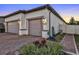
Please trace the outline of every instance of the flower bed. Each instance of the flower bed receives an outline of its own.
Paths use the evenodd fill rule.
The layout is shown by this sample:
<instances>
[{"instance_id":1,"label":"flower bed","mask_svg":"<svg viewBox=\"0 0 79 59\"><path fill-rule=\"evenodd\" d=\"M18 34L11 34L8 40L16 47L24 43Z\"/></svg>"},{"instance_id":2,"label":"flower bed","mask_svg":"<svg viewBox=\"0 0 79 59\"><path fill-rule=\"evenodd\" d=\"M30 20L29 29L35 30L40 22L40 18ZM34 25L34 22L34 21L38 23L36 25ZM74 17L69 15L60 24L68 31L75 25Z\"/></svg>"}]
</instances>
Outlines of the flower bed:
<instances>
[{"instance_id":1,"label":"flower bed","mask_svg":"<svg viewBox=\"0 0 79 59\"><path fill-rule=\"evenodd\" d=\"M21 47L19 51L20 51L20 54L25 55L60 55L64 53L62 51L63 47L56 42L54 42L46 40L42 40L40 41L35 41L33 44L25 45L22 47Z\"/></svg>"}]
</instances>

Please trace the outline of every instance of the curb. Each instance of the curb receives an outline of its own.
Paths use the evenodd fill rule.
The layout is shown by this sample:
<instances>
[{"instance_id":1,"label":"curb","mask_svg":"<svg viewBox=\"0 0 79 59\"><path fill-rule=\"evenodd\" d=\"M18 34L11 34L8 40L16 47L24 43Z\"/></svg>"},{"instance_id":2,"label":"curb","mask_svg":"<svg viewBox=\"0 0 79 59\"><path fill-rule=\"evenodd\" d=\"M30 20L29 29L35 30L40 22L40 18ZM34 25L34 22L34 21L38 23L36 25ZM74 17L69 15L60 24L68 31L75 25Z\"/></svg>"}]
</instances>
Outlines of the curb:
<instances>
[{"instance_id":1,"label":"curb","mask_svg":"<svg viewBox=\"0 0 79 59\"><path fill-rule=\"evenodd\" d=\"M62 51L70 55L74 55L76 54L71 52L65 51L64 50Z\"/></svg>"}]
</instances>

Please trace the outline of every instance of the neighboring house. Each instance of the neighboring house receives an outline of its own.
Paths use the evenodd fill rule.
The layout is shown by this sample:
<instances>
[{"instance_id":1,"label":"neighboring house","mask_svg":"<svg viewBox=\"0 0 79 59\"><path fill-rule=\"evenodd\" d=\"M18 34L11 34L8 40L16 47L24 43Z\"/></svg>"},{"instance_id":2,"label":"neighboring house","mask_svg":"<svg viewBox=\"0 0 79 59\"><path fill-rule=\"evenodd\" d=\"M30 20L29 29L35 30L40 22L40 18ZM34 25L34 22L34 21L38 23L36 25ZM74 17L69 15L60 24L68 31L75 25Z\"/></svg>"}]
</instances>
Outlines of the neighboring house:
<instances>
[{"instance_id":1,"label":"neighboring house","mask_svg":"<svg viewBox=\"0 0 79 59\"><path fill-rule=\"evenodd\" d=\"M0 16L0 33L3 32L5 32L4 21L5 23L5 18L2 16Z\"/></svg>"},{"instance_id":2,"label":"neighboring house","mask_svg":"<svg viewBox=\"0 0 79 59\"><path fill-rule=\"evenodd\" d=\"M48 34L46 33L50 32L51 37L52 35L52 26L54 29L55 34L60 33L58 32L62 29L60 29L60 25L65 25L66 23L54 9L49 5L43 5L45 6L41 6L30 10L24 11L26 10L20 10L5 16L5 32L11 33L15 33L19 35L29 35L40 36L44 38L47 38L48 36Z\"/></svg>"}]
</instances>

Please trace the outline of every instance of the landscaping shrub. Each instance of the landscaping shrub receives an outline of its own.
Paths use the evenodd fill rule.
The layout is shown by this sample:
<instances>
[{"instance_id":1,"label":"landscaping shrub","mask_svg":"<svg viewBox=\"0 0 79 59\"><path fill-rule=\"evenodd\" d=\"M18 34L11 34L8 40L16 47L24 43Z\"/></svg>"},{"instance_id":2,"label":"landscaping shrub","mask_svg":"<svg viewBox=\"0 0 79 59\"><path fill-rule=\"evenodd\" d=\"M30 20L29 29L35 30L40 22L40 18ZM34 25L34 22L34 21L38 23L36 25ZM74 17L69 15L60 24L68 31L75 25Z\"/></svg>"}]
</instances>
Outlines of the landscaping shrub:
<instances>
[{"instance_id":1,"label":"landscaping shrub","mask_svg":"<svg viewBox=\"0 0 79 59\"><path fill-rule=\"evenodd\" d=\"M36 40L35 42L32 42L37 46L39 47L47 45L46 44L46 40L44 39L40 40Z\"/></svg>"},{"instance_id":2,"label":"landscaping shrub","mask_svg":"<svg viewBox=\"0 0 79 59\"><path fill-rule=\"evenodd\" d=\"M58 55L62 54L62 48L63 50L62 46L55 42L55 43L50 41L46 41L46 44L39 47L38 46L34 44L26 45L22 47L21 46L20 53L23 55ZM42 41L41 40L41 42L42 42Z\"/></svg>"},{"instance_id":3,"label":"landscaping shrub","mask_svg":"<svg viewBox=\"0 0 79 59\"><path fill-rule=\"evenodd\" d=\"M58 55L63 54L62 49L63 51L63 48L59 43L55 42L48 41L47 44L48 49L50 50L50 54Z\"/></svg>"},{"instance_id":4,"label":"landscaping shrub","mask_svg":"<svg viewBox=\"0 0 79 59\"><path fill-rule=\"evenodd\" d=\"M75 39L75 40L79 45L79 35L74 35Z\"/></svg>"},{"instance_id":5,"label":"landscaping shrub","mask_svg":"<svg viewBox=\"0 0 79 59\"><path fill-rule=\"evenodd\" d=\"M30 55L28 54L32 55L30 54L35 54L36 49L37 47L33 44L29 44L31 45L23 45L25 46L21 47L20 51L22 55L23 54L26 55L24 54Z\"/></svg>"},{"instance_id":6,"label":"landscaping shrub","mask_svg":"<svg viewBox=\"0 0 79 59\"><path fill-rule=\"evenodd\" d=\"M61 41L63 38L65 34L58 34L57 36L56 34L55 40L56 38L56 42L61 42Z\"/></svg>"}]
</instances>

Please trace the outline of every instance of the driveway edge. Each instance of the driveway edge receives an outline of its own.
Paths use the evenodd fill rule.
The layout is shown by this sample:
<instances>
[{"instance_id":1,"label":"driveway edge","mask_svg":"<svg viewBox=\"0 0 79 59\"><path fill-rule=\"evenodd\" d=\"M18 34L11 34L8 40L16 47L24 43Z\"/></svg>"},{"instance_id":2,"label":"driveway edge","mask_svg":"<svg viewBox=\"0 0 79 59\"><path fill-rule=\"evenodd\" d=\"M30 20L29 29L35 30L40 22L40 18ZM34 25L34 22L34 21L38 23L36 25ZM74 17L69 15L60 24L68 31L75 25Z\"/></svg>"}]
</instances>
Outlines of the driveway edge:
<instances>
[{"instance_id":1,"label":"driveway edge","mask_svg":"<svg viewBox=\"0 0 79 59\"><path fill-rule=\"evenodd\" d=\"M62 51L64 52L71 55L75 55L75 53L70 52L63 50ZM60 41L61 46L64 40L65 36L65 35L64 36L61 42Z\"/></svg>"},{"instance_id":2,"label":"driveway edge","mask_svg":"<svg viewBox=\"0 0 79 59\"><path fill-rule=\"evenodd\" d=\"M73 39L76 52L77 56L79 54L78 50L75 39L74 35L73 34Z\"/></svg>"},{"instance_id":3,"label":"driveway edge","mask_svg":"<svg viewBox=\"0 0 79 59\"><path fill-rule=\"evenodd\" d=\"M65 36L65 34L61 42L59 43L62 44L63 43Z\"/></svg>"},{"instance_id":4,"label":"driveway edge","mask_svg":"<svg viewBox=\"0 0 79 59\"><path fill-rule=\"evenodd\" d=\"M73 40L75 48L76 53L78 55L79 54L78 51L77 47L74 36L73 34ZM63 50L63 52L73 55L75 55L75 53L74 53L67 51ZM65 35L60 43L62 46L62 44L64 40L65 37Z\"/></svg>"}]
</instances>

